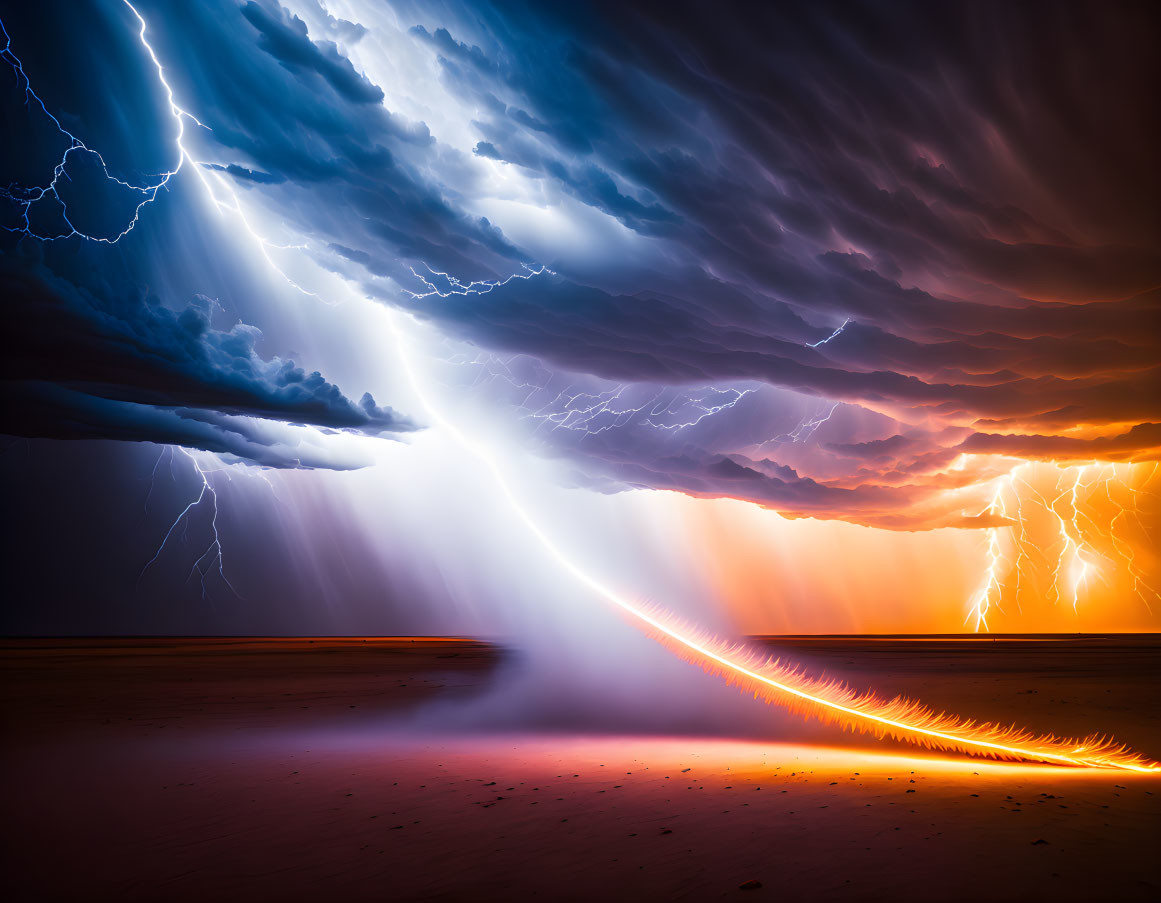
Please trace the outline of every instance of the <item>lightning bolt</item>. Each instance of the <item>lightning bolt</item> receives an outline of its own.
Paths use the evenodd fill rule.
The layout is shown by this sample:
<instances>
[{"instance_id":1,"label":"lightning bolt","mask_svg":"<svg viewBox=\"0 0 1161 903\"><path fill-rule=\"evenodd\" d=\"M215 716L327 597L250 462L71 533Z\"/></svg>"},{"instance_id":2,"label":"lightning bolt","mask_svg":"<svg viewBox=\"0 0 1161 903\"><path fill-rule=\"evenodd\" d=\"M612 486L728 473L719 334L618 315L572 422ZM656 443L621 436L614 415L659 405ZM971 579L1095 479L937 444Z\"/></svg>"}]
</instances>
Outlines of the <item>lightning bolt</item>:
<instances>
[{"instance_id":1,"label":"lightning bolt","mask_svg":"<svg viewBox=\"0 0 1161 903\"><path fill-rule=\"evenodd\" d=\"M186 119L202 127L196 117L175 105L172 93L155 55L144 38L144 21L127 0L126 4L142 22L142 39L156 65L178 127L176 142L180 152L174 168L158 175L156 181L136 185L112 176L103 156L62 125L58 118L50 112L44 102L33 89L21 61L11 49L11 38L1 20L0 27L5 44L0 56L11 67L22 90L26 109L34 102L67 141L67 147L53 169L51 181L46 185L29 187L12 185L0 189L0 195L17 204L20 209L21 227L4 227L7 231L20 233L24 237L45 241L76 237L89 241L115 244L137 226L142 208L156 200L158 194L178 172L187 158L182 142ZM90 154L98 163L106 179L141 197L130 220L120 232L113 237L93 235L77 229L70 218L67 201L60 194L60 180L71 181L67 169L70 159L77 154ZM33 206L51 199L60 205L62 218L69 231L54 235L41 234L32 227L30 218Z\"/></svg>"},{"instance_id":2,"label":"lightning bolt","mask_svg":"<svg viewBox=\"0 0 1161 903\"><path fill-rule=\"evenodd\" d=\"M1072 559L1070 579L1071 586L1072 608L1076 613L1081 589L1087 586L1087 579L1091 568L1096 569L1091 559L1095 556L1086 549L1079 523L1079 502L1078 495L1086 467L1077 468L1072 485L1061 492L1053 502L1050 509L1058 518L1064 550L1061 556L1061 563L1067 555ZM1056 505L1066 497L1069 498L1071 515L1068 519L1056 513Z\"/></svg>"},{"instance_id":3,"label":"lightning bolt","mask_svg":"<svg viewBox=\"0 0 1161 903\"><path fill-rule=\"evenodd\" d=\"M586 436L598 434L627 424L646 407L654 403L661 394L660 391L643 404L636 407L631 405L618 409L614 405L630 387L626 383L604 392L594 393L579 392L569 395L569 387L562 391L551 401L529 414L525 418L552 424L552 430L563 429L582 433ZM600 417L606 421L601 426L594 425Z\"/></svg>"},{"instance_id":4,"label":"lightning bolt","mask_svg":"<svg viewBox=\"0 0 1161 903\"><path fill-rule=\"evenodd\" d=\"M629 384L621 384L599 393L579 392L570 394L571 386L557 393L555 397L524 417L552 424L552 430L562 429L594 435L613 429L634 425L675 433L697 425L707 418L734 407L746 396L753 393L755 389L720 388L709 386L686 392L676 392L669 387L660 387L641 403L634 405L623 398L632 388ZM673 422L664 422L666 415L674 415Z\"/></svg>"},{"instance_id":5,"label":"lightning bolt","mask_svg":"<svg viewBox=\"0 0 1161 903\"><path fill-rule=\"evenodd\" d=\"M222 543L217 521L219 512L217 493L209 478L209 474L215 472L206 470L192 453L183 448L178 448L190 461L200 481L200 486L196 497L184 507L170 526L153 556L144 566L138 578L138 583L161 555L179 526L183 526L183 539L188 530L190 514L208 498L211 508L210 530L212 539L192 565L187 581L198 573L203 600L207 595L207 578L214 570L236 596L240 596L225 574Z\"/></svg>"},{"instance_id":6,"label":"lightning bolt","mask_svg":"<svg viewBox=\"0 0 1161 903\"><path fill-rule=\"evenodd\" d=\"M755 451L762 451L767 445L805 442L816 432L819 427L831 419L841 402L831 402L829 408L824 401L814 412L805 414L791 431L772 437L754 445Z\"/></svg>"},{"instance_id":7,"label":"lightning bolt","mask_svg":"<svg viewBox=\"0 0 1161 903\"><path fill-rule=\"evenodd\" d=\"M987 531L987 557L988 563L983 584L972 604L968 620L974 619L976 632L983 628L986 633L990 630L987 620L987 614L993 603L993 595L997 608L1004 588L998 572L1004 559L1000 547L1000 528L991 526ZM989 504L981 514L989 513L1005 518L1007 514L1003 498L1004 486L998 485Z\"/></svg>"},{"instance_id":8,"label":"lightning bolt","mask_svg":"<svg viewBox=\"0 0 1161 903\"><path fill-rule=\"evenodd\" d=\"M479 280L466 283L447 273L435 270L425 263L423 264L431 277L438 277L447 283L446 289L441 290L430 279L417 272L414 267L409 267L410 271L428 290L417 293L403 288L404 293L417 300L434 296L445 298L453 296L484 295L515 280L529 280L542 275L556 275L553 271L542 265L535 267L522 263L525 273L513 273L500 280Z\"/></svg>"},{"instance_id":9,"label":"lightning bolt","mask_svg":"<svg viewBox=\"0 0 1161 903\"><path fill-rule=\"evenodd\" d=\"M470 358L467 354L456 354L443 359L449 364L456 367L475 368L477 372L472 379L471 388L475 389L483 385L489 385L499 380L518 390L527 390L517 406L525 408L536 393L545 390L551 379L551 374L537 363L533 366L545 379L539 382L527 382L516 375L512 369L512 364L518 356L512 356L507 361L487 352L479 352Z\"/></svg>"},{"instance_id":10,"label":"lightning bolt","mask_svg":"<svg viewBox=\"0 0 1161 903\"><path fill-rule=\"evenodd\" d=\"M1122 465L1093 463L1080 465L1035 464L1030 462L1017 466L995 489L990 503L983 511L1016 521L1012 528L992 527L987 530L987 567L983 584L970 603L968 620L975 620L975 630L988 630L987 613L993 607L998 608L1005 593L1006 576L1015 574L1014 598L1018 611L1020 595L1026 586L1035 586L1035 561L1043 561L1049 572L1049 597L1055 606L1066 602L1076 615L1093 578L1114 577L1118 561L1131 582L1134 593L1149 612L1151 603L1161 597L1137 562L1132 541L1124 535L1131 520L1144 531L1137 496L1154 494L1131 484L1143 465ZM1053 490L1048 496L1033 484L1037 477L1042 482L1045 471L1054 474ZM1047 519L1050 531L1031 529L1028 522L1037 510L1041 520ZM1092 500L1102 498L1113 514L1105 518ZM1010 559L1002 553L1002 544L1011 545L1015 554ZM1129 493L1129 504L1119 500L1115 490ZM1157 473L1156 463L1144 481L1147 485ZM1000 540L1007 530L1006 544Z\"/></svg>"},{"instance_id":11,"label":"lightning bolt","mask_svg":"<svg viewBox=\"0 0 1161 903\"><path fill-rule=\"evenodd\" d=\"M655 407L646 419L641 421L642 425L669 431L680 431L696 425L703 420L720 412L734 407L743 397L756 391L752 389L741 390L733 388L720 389L708 386L695 392L677 395L671 402L663 407ZM697 412L691 420L682 420L672 423L657 423L652 418L668 413L676 413L687 406ZM711 396L727 399L715 404L708 402Z\"/></svg>"},{"instance_id":12,"label":"lightning bolt","mask_svg":"<svg viewBox=\"0 0 1161 903\"><path fill-rule=\"evenodd\" d=\"M396 353L414 393L432 420L486 467L510 508L553 561L580 584L628 618L631 622L686 658L769 701L859 730L899 737L912 742L979 755L1082 767L1152 773L1161 771L1161 766L1107 739L1094 736L1081 741L1034 735L1019 729L977 723L934 712L913 701L898 698L887 702L871 694L859 693L838 682L812 678L799 669L697 631L664 612L633 601L585 571L559 547L521 503L499 463L483 445L473 441L444 416L430 400L410 359L410 346L392 310L384 310L396 343Z\"/></svg>"},{"instance_id":13,"label":"lightning bolt","mask_svg":"<svg viewBox=\"0 0 1161 903\"><path fill-rule=\"evenodd\" d=\"M809 342L803 344L807 347L816 348L828 343L840 335L852 320L848 317L828 336L816 342L811 343Z\"/></svg>"},{"instance_id":14,"label":"lightning bolt","mask_svg":"<svg viewBox=\"0 0 1161 903\"><path fill-rule=\"evenodd\" d=\"M1105 481L1105 490L1108 501L1118 508L1118 512L1110 522L1109 529L1110 540L1115 552L1122 558L1133 581L1134 591L1151 615L1150 597L1161 601L1161 595L1145 581L1145 576L1136 563L1136 557L1131 543L1127 543L1117 535L1117 522L1131 514L1140 528L1144 530L1138 507L1137 496L1143 493L1153 495L1153 493L1137 489L1119 478L1116 464L1110 464L1115 479ZM1115 500L1112 495L1112 486L1114 482L1130 492L1132 500L1131 507L1126 507ZM1156 476L1158 466L1155 462L1153 469L1146 482Z\"/></svg>"},{"instance_id":15,"label":"lightning bolt","mask_svg":"<svg viewBox=\"0 0 1161 903\"><path fill-rule=\"evenodd\" d=\"M0 195L17 204L20 209L20 226L2 228L39 241L55 241L74 237L89 241L116 244L137 226L143 209L157 199L159 194L189 161L217 212L231 212L255 243L266 263L294 289L304 294L317 297L315 293L303 287L280 268L270 255L271 249L304 251L310 249L308 244L280 245L259 233L220 164L201 161L194 158L185 143L187 123L212 131L191 112L179 105L161 62L149 40L146 20L129 0L122 1L140 24L138 38L155 69L176 128L174 143L177 159L172 169L158 175L156 180L138 185L117 178L111 174L103 156L63 126L33 89L20 60L11 49L11 40L1 20L0 25L5 45L0 55L12 68L23 91L26 107L35 102L69 144L55 167L51 181L45 186L0 188ZM59 187L62 179L70 181L67 168L70 157L80 153L91 154L98 162L106 179L141 196L132 216L122 230L113 237L93 235L77 229L69 217L67 202L60 196ZM53 235L41 234L33 229L30 218L33 206L50 199L59 204L68 231Z\"/></svg>"},{"instance_id":16,"label":"lightning bolt","mask_svg":"<svg viewBox=\"0 0 1161 903\"><path fill-rule=\"evenodd\" d=\"M704 667L776 701L862 730L902 737L914 742L984 755L1092 768L1109 768L1143 772L1161 772L1161 766L1109 741L1093 738L1080 742L1047 736L1036 737L1017 729L978 724L935 713L907 700L882 701L870 694L859 694L837 683L812 678L793 668L697 633L669 616L632 601L587 573L560 549L521 505L500 466L483 448L476 446L429 402L410 363L408 347L393 312L386 313L398 346L398 355L415 392L434 420L487 466L512 509L553 560L571 576L645 630ZM188 527L189 514L210 496L212 540L190 571L200 573L204 596L206 575L215 567L228 586L222 566L222 548L217 523L217 494L208 475L191 453L183 449L201 479L200 491L172 524L142 575L158 558L181 523ZM446 294L418 275L430 291L416 297L457 294L485 294L516 278L526 279L541 274L530 271L500 281L464 283L431 270L449 281ZM186 117L196 120L176 105L157 57L146 38L146 22L128 0L123 0L141 23L140 39L157 68L179 126L178 145L181 153L176 171L188 156L181 141ZM1079 531L1077 510L1080 475L1072 488L1073 526ZM828 338L810 346L815 348L840 334L846 322ZM208 187L208 176L198 167L199 176ZM153 198L164 182L150 189ZM58 173L49 187L54 192Z\"/></svg>"}]
</instances>

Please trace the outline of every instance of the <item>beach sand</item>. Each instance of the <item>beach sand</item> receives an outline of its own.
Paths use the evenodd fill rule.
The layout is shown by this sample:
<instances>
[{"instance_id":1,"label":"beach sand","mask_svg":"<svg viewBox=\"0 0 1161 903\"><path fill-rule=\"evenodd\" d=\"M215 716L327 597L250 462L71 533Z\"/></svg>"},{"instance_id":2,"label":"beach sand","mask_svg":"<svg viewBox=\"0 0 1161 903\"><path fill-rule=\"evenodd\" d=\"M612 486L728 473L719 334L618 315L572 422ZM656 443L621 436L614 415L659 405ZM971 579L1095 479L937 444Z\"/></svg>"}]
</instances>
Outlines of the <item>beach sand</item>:
<instances>
[{"instance_id":1,"label":"beach sand","mask_svg":"<svg viewBox=\"0 0 1161 903\"><path fill-rule=\"evenodd\" d=\"M507 657L503 650L468 639L12 640L0 642L3 671L3 885L10 900L657 900L1108 901L1156 899L1161 891L1156 852L1161 833L1161 777L994 763L941 755L824 729L810 731L811 744L730 738L511 732L425 735L394 726L407 711L436 699L480 693ZM1103 727L1148 755L1161 758L1161 638L1111 636L1004 640L767 638L790 656L887 692L906 692L951 710L1063 733Z\"/></svg>"}]
</instances>

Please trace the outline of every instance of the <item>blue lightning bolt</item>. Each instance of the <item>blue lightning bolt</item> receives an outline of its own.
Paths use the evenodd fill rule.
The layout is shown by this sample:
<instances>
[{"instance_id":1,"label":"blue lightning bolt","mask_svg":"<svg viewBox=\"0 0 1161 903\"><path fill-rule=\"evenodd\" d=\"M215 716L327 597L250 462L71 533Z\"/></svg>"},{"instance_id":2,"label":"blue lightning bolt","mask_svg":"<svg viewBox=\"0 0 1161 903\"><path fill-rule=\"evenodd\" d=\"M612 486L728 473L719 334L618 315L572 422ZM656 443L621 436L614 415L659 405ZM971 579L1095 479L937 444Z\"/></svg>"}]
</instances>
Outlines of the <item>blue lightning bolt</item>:
<instances>
[{"instance_id":1,"label":"blue lightning bolt","mask_svg":"<svg viewBox=\"0 0 1161 903\"><path fill-rule=\"evenodd\" d=\"M655 407L646 419L641 421L641 425L676 432L693 426L710 416L734 407L743 397L756 391L752 389L741 390L733 388L719 389L715 387L706 387L696 392L676 395L670 403L659 409ZM694 419L667 424L655 422L652 418L668 413L675 413L685 407L691 407L700 413L693 415ZM708 403L709 396L729 397L730 399L717 404Z\"/></svg>"},{"instance_id":2,"label":"blue lightning bolt","mask_svg":"<svg viewBox=\"0 0 1161 903\"><path fill-rule=\"evenodd\" d=\"M814 343L804 343L805 347L817 348L830 342L842 333L852 320L848 317L828 336Z\"/></svg>"},{"instance_id":3,"label":"blue lightning bolt","mask_svg":"<svg viewBox=\"0 0 1161 903\"><path fill-rule=\"evenodd\" d=\"M655 402L660 393L639 406L618 409L614 405L630 387L626 383L597 394L580 392L567 396L568 388L561 392L553 400L536 411L527 415L527 419L536 420L552 424L552 430L563 429L580 432L586 436L598 434L627 424L646 407ZM601 426L594 425L599 418L606 420Z\"/></svg>"},{"instance_id":4,"label":"blue lightning bolt","mask_svg":"<svg viewBox=\"0 0 1161 903\"><path fill-rule=\"evenodd\" d=\"M415 292L405 289L402 290L416 300L434 296L446 298L456 295L486 295L495 289L506 285L515 279L528 280L541 275L556 275L544 265L533 267L527 264L522 264L525 273L514 273L501 280L481 280L465 283L450 274L435 270L425 263L424 265L430 276L443 278L448 284L447 290L441 290L428 278L417 272L414 267L409 267L410 271L424 286L427 290L422 292Z\"/></svg>"},{"instance_id":5,"label":"blue lightning bolt","mask_svg":"<svg viewBox=\"0 0 1161 903\"><path fill-rule=\"evenodd\" d=\"M172 476L172 446L164 446L159 454L151 473L149 487L144 504L144 512L148 515L150 499L155 488L156 476L162 460L168 451L171 458L170 462L171 478Z\"/></svg>"},{"instance_id":6,"label":"blue lightning bolt","mask_svg":"<svg viewBox=\"0 0 1161 903\"><path fill-rule=\"evenodd\" d=\"M760 450L771 444L779 444L804 442L812 436L820 426L829 421L837 409L841 402L834 402L825 411L818 409L814 413L805 415L791 431L771 438L757 444L756 450Z\"/></svg>"},{"instance_id":7,"label":"blue lightning bolt","mask_svg":"<svg viewBox=\"0 0 1161 903\"><path fill-rule=\"evenodd\" d=\"M195 573L199 575L202 597L206 598L208 590L206 580L212 571L216 570L219 576L236 596L240 597L235 588L224 573L223 548L218 526L218 505L217 492L207 474L214 472L205 470L191 453L185 449L178 448L190 461L201 482L197 496L185 506L171 525L151 559L145 564L138 578L138 582L161 555L179 526L183 526L183 541L188 528L190 515L208 496L211 506L210 526L212 539L200 556L193 562L187 582Z\"/></svg>"},{"instance_id":8,"label":"blue lightning bolt","mask_svg":"<svg viewBox=\"0 0 1161 903\"><path fill-rule=\"evenodd\" d=\"M35 102L68 143L48 185L32 187L12 186L0 189L0 196L16 203L20 209L20 226L2 228L39 241L53 241L75 237L90 241L115 244L134 229L140 220L142 210L157 199L158 195L181 170L186 162L190 163L217 210L233 213L258 246L262 255L271 268L293 288L306 295L317 296L288 276L270 257L269 250L310 250L306 244L283 245L272 242L253 227L237 194L225 176L221 165L196 160L185 145L186 121L208 130L213 131L193 114L179 105L160 60L148 39L146 20L129 0L122 0L140 24L138 38L154 67L176 126L174 142L177 158L176 165L170 170L159 174L154 181L138 185L121 180L111 174L102 155L88 146L60 123L33 89L20 60L11 50L11 40L1 21L0 25L5 45L0 55L14 71L19 85L23 86L25 106ZM106 179L141 196L128 223L113 237L92 235L77 229L69 218L68 207L57 189L61 179L70 180L67 170L69 157L77 153L90 154L98 161ZM38 233L32 227L30 217L33 206L50 198L60 205L62 218L70 231L52 235Z\"/></svg>"},{"instance_id":9,"label":"blue lightning bolt","mask_svg":"<svg viewBox=\"0 0 1161 903\"><path fill-rule=\"evenodd\" d=\"M599 393L580 392L569 395L570 386L525 418L553 424L552 429L565 429L591 435L631 425L651 428L675 433L694 426L709 417L734 407L743 397L756 391L752 389L720 388L709 386L689 392L678 392L665 401L665 396L674 390L663 386L639 405L626 403L624 396L632 387L628 384L621 384ZM660 418L666 414L680 415L685 408L693 411L672 423L661 422Z\"/></svg>"},{"instance_id":10,"label":"blue lightning bolt","mask_svg":"<svg viewBox=\"0 0 1161 903\"><path fill-rule=\"evenodd\" d=\"M448 364L459 367L474 367L479 369L471 383L471 389L492 383L498 379L519 390L528 390L518 406L525 407L536 392L545 390L551 380L551 374L545 369L533 360L533 369L545 378L542 382L527 382L514 373L511 366L518 356L512 356L506 360L487 352L479 352L470 358L465 354L457 354L445 359Z\"/></svg>"},{"instance_id":11,"label":"blue lightning bolt","mask_svg":"<svg viewBox=\"0 0 1161 903\"><path fill-rule=\"evenodd\" d=\"M179 151L177 163L172 170L158 174L155 181L135 185L111 175L104 157L63 126L34 90L20 60L11 49L11 39L1 20L0 27L5 44L0 56L12 69L22 90L26 109L34 102L68 142L59 162L54 166L51 180L47 185L30 187L13 185L0 189L0 196L17 204L20 209L20 227L4 226L5 230L40 241L51 241L73 237L114 245L138 224L141 210L156 199L159 193L178 172L187 158L182 141L186 119L205 127L197 118L177 105L159 62L145 39L145 23L134 7L124 0L141 23L141 39L156 66L178 128L176 143ZM67 171L70 158L77 154L88 154L97 160L106 179L140 196L130 220L120 232L112 237L89 234L77 229L70 218L67 202L60 194L59 187L61 180L71 181ZM32 227L30 218L33 206L50 198L59 204L62 218L69 231L54 235L41 234Z\"/></svg>"}]
</instances>

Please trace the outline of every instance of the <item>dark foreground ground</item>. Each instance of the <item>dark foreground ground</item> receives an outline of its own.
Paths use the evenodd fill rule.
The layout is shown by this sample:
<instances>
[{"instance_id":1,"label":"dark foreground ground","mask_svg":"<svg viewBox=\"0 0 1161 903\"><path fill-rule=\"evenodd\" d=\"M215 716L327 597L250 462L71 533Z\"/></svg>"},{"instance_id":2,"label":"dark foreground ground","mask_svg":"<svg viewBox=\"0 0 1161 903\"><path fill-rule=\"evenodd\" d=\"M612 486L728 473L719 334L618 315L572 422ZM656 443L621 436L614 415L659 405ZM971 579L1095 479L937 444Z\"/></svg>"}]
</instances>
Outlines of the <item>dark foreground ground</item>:
<instances>
[{"instance_id":1,"label":"dark foreground ground","mask_svg":"<svg viewBox=\"0 0 1161 903\"><path fill-rule=\"evenodd\" d=\"M1101 901L1158 900L1161 778L957 760L830 735L827 747L702 738L506 734L420 737L385 726L408 709L442 695L475 693L490 680L502 655L493 647L465 640L0 640L3 816L0 890L5 900L682 900ZM1161 637L1114 637L1015 641L805 638L771 639L793 656L888 692L908 692L947 709L1064 732L1099 726L1154 757L1161 757Z\"/></svg>"}]
</instances>

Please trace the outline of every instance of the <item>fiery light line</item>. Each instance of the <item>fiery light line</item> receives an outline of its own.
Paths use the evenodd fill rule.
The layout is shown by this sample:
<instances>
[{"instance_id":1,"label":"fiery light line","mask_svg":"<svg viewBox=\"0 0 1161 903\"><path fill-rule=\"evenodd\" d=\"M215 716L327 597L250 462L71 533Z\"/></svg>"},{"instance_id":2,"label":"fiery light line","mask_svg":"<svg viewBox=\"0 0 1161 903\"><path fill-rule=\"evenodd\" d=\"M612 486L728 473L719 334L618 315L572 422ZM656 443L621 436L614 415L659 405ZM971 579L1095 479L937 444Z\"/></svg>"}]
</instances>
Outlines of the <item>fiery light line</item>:
<instances>
[{"instance_id":1,"label":"fiery light line","mask_svg":"<svg viewBox=\"0 0 1161 903\"><path fill-rule=\"evenodd\" d=\"M870 694L859 694L836 681L820 681L775 660L761 661L757 655L710 637L701 637L660 611L652 611L630 600L591 575L562 551L519 501L501 467L487 451L474 443L434 406L422 386L410 358L409 345L396 321L397 313L385 309L399 361L415 394L430 418L486 466L513 512L557 564L584 586L666 642L696 659L702 666L767 694L770 690L811 713L828 716L854 728L900 737L934 746L995 757L1046 762L1079 767L1119 769L1147 773L1161 772L1161 766L1106 740L1094 737L1083 741L1061 740L1050 736L1036 737L1016 729L977 724L934 712L906 699L885 702Z\"/></svg>"},{"instance_id":2,"label":"fiery light line","mask_svg":"<svg viewBox=\"0 0 1161 903\"><path fill-rule=\"evenodd\" d=\"M810 711L826 713L850 726L899 736L942 747L988 755L1095 768L1114 768L1142 772L1161 772L1161 766L1106 741L1061 741L938 715L904 699L885 703L869 694L859 694L835 682L820 681L774 661L759 661L754 655L711 638L701 638L660 612L653 612L625 598L583 570L556 546L519 502L500 467L490 455L475 446L430 403L420 386L392 312L387 315L398 345L399 358L418 398L431 416L461 444L485 463L509 505L555 562L585 586L667 642L671 643L710 670L719 670L730 678L796 701ZM183 143L185 118L201 125L197 118L177 105L161 64L146 36L146 21L129 0L123 0L141 24L139 38L155 66L179 129L175 141L180 154L176 168L163 174L159 183L141 188L105 175L125 187L146 194L126 229L113 242L135 227L140 209L149 202L190 157ZM257 241L268 264L294 287L305 292L274 264L266 250L271 245L252 228L235 193L216 171L215 178L233 198L233 206L221 204L202 166L194 168L217 208L235 211L246 231ZM203 483L197 499L189 504L174 522L158 550L142 572L155 562L176 528L209 492L214 498L214 542L194 564L194 570L215 549L221 573L221 545L217 534L215 490L193 456L183 450L193 461ZM447 279L452 288L445 294L425 278L415 274L431 291L419 296L487 293L515 278L526 279L549 272L543 267L493 282L462 283L443 273L431 272ZM39 189L37 200L54 191L70 152L90 149L61 127L71 142L47 189ZM0 53L22 77L23 69L11 51L5 30L6 45ZM815 348L834 339L846 328L847 320L829 336L808 346ZM65 207L65 220L74 234L92 240L111 241L79 233L68 219ZM1073 487L1073 521L1078 530L1075 504L1080 475ZM24 77L26 96L37 97ZM24 205L25 224L32 200Z\"/></svg>"}]
</instances>

